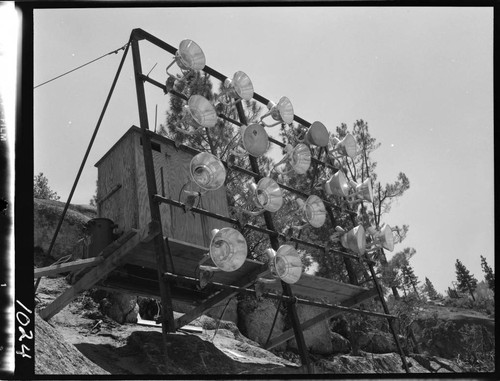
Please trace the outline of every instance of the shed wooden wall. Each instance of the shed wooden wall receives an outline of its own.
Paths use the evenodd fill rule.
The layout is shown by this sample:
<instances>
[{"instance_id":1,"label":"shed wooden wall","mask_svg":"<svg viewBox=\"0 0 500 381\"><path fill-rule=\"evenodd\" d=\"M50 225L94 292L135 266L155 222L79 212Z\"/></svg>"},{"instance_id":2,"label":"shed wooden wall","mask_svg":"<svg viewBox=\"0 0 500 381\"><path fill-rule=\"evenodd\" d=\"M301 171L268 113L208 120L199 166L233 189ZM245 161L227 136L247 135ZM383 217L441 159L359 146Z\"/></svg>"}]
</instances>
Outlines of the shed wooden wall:
<instances>
[{"instance_id":1,"label":"shed wooden wall","mask_svg":"<svg viewBox=\"0 0 500 381\"><path fill-rule=\"evenodd\" d=\"M141 140L142 132L136 127L132 127L116 145L96 165L98 169L98 198L106 195L119 182L123 187L100 205L100 217L110 218L125 231L131 228L139 229L142 238L148 233L148 225L151 220ZM153 158L155 170L157 193L173 200L179 200L179 195L183 186L189 180L189 164L194 155L184 151L176 149L168 140L156 134L151 140L162 151L153 150ZM163 232L164 236L204 247L209 247L211 230L231 226L227 223L191 212L186 213L182 209L164 204L160 204ZM225 186L216 191L203 194L201 207L210 211L227 216L229 215Z\"/></svg>"}]
</instances>

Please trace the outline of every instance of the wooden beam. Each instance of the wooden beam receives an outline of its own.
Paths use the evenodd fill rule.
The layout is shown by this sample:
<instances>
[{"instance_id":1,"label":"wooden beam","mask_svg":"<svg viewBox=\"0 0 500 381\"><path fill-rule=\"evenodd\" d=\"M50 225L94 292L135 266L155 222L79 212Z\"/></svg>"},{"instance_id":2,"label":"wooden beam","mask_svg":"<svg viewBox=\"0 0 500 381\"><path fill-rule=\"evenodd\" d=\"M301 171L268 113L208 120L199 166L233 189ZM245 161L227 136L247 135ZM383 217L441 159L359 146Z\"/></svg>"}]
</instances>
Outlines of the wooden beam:
<instances>
[{"instance_id":1,"label":"wooden beam","mask_svg":"<svg viewBox=\"0 0 500 381\"><path fill-rule=\"evenodd\" d=\"M73 271L78 270L92 266L94 266L102 262L104 258L100 256L86 259L75 260L70 262L63 263L40 268L36 268L34 271L34 277L39 278L44 276L48 276L60 273Z\"/></svg>"},{"instance_id":2,"label":"wooden beam","mask_svg":"<svg viewBox=\"0 0 500 381\"><path fill-rule=\"evenodd\" d=\"M324 312L308 320L300 325L301 329L303 331L324 320L335 316L344 313L344 311L329 309ZM346 307L352 307L362 302L377 296L377 291L376 288L364 291L357 295L341 303L341 306ZM280 335L270 340L265 349L268 350L277 346L278 345L291 339L294 337L294 333L293 328L284 332Z\"/></svg>"},{"instance_id":3,"label":"wooden beam","mask_svg":"<svg viewBox=\"0 0 500 381\"><path fill-rule=\"evenodd\" d=\"M227 289L219 292L196 307L175 320L175 328L178 329L183 326L188 324L203 314L208 309L226 299L235 296L239 292ZM269 272L267 264L263 264L263 265L249 274L241 278L232 285L239 287L247 287L254 283L257 278L266 276Z\"/></svg>"},{"instance_id":4,"label":"wooden beam","mask_svg":"<svg viewBox=\"0 0 500 381\"><path fill-rule=\"evenodd\" d=\"M121 241L121 245L112 253L99 265L93 268L71 287L66 290L49 305L42 310L39 314L44 320L48 320L56 314L77 297L80 292L90 288L121 264L126 256L130 254L133 250L140 242L138 231L134 229L134 233L127 241Z\"/></svg>"}]
</instances>

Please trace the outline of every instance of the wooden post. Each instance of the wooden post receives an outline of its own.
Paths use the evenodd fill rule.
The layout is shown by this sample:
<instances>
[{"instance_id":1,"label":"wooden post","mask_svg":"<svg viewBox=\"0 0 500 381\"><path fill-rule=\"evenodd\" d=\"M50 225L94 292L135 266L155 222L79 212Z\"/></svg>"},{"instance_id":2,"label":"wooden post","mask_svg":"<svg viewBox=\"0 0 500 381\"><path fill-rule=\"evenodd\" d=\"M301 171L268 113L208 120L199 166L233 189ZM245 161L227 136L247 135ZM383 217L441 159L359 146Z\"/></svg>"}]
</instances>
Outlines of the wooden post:
<instances>
[{"instance_id":1,"label":"wooden post","mask_svg":"<svg viewBox=\"0 0 500 381\"><path fill-rule=\"evenodd\" d=\"M153 159L150 137L148 134L149 128L148 123L144 84L141 78L142 74L142 68L137 34L132 31L131 41L134 69L140 124L143 134L142 138L145 170L152 225L162 233L161 217L159 205L154 199L154 195L157 193ZM173 269L169 269L167 263L167 255L171 260L171 253L169 252L168 241L164 239L162 234L157 234L154 239L160 292L162 309L161 319L162 323L162 330L165 348L167 344L167 333L175 331L175 327L170 287L168 281L162 277L162 274Z\"/></svg>"}]
</instances>

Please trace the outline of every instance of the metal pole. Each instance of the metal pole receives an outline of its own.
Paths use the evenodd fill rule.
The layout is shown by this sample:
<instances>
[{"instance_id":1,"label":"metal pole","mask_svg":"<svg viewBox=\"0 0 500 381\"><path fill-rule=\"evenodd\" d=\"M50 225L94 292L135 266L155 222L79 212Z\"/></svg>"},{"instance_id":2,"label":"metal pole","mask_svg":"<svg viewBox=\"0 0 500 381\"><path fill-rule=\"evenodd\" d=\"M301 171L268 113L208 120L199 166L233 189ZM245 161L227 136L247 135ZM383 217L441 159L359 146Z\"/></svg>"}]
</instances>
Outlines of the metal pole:
<instances>
[{"instance_id":1,"label":"metal pole","mask_svg":"<svg viewBox=\"0 0 500 381\"><path fill-rule=\"evenodd\" d=\"M388 319L388 323L392 334L403 364L404 370L405 368L406 373L410 373L408 365L406 360L406 356L405 356L399 341L392 319ZM384 298L383 293L378 283L374 268L372 263L368 263L369 269L374 282L385 313L389 316L390 312Z\"/></svg>"},{"instance_id":2,"label":"metal pole","mask_svg":"<svg viewBox=\"0 0 500 381\"><path fill-rule=\"evenodd\" d=\"M162 324L162 331L166 354L167 342L167 333L175 330L175 324L173 312L170 286L169 282L162 278L162 274L166 271L173 270L168 268L166 257L167 255L171 260L171 255L168 244L168 241L164 240L159 205L154 199L154 195L157 193L153 159L150 137L148 133L149 128L148 123L144 84L141 78L142 71L140 54L138 40L132 31L131 40L134 68L136 88L140 121L142 132L144 162L148 193L149 204L151 216L152 225L158 228L159 232L154 239L159 284L162 308L161 320Z\"/></svg>"}]
</instances>

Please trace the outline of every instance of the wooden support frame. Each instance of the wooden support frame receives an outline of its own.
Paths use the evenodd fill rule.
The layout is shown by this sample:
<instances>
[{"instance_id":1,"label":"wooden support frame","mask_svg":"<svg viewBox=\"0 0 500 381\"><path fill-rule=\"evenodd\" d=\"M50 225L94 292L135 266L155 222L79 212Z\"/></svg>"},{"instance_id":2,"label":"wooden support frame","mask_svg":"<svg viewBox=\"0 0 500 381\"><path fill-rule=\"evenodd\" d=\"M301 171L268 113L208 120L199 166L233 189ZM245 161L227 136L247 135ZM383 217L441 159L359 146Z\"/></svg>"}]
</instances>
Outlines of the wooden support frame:
<instances>
[{"instance_id":1,"label":"wooden support frame","mask_svg":"<svg viewBox=\"0 0 500 381\"><path fill-rule=\"evenodd\" d=\"M166 338L167 333L188 323L200 315L207 309L220 302L237 294L236 290L225 290L217 293L209 298L198 307L174 321L169 281L162 276L167 272L173 270L173 264L169 246L168 238L157 232L162 232L158 198L154 200L157 194L148 125L144 85L146 81L166 90L165 86L142 74L138 41L144 39L174 55L177 50L168 44L140 29L134 29L131 34L130 41L132 49L137 97L140 121L140 126L143 132L143 149L150 209L151 213L151 234L149 240L154 242L156 257L160 294L163 308L162 319L163 344L167 345ZM119 248L88 273L51 305L42 311L44 317L49 318L73 299L76 291L92 285L111 271L119 264L128 253L125 248ZM315 317L301 324L294 303L288 301L293 330L287 331L285 341L295 335L302 361L309 373L313 373L313 368L308 356L303 334L303 329L307 328L328 317L334 316L337 312L330 310ZM274 227L272 216L268 211L264 213L267 230L277 234L269 234L272 248L276 251L279 247L278 235ZM238 280L235 285L243 286L251 284L266 270L261 268ZM369 290L343 302L347 305L354 305L367 298L373 297L374 290ZM261 178L256 158L249 156L252 174L257 180ZM205 65L204 72L222 81L227 78L220 73ZM248 124L241 103L235 103L241 124ZM292 290L289 284L281 282L284 297L293 298ZM373 277L377 292L382 300L385 312L389 314L376 278ZM253 98L260 103L267 105L270 101L255 92ZM312 125L295 114L294 120L306 126ZM407 365L396 337L396 343L402 357L404 367L408 373ZM328 167L327 163L320 162L319 157L315 162L324 164ZM371 271L373 275L373 264L369 263ZM352 211L343 211L348 213L352 215ZM345 257L347 266L349 261ZM273 344L272 340L269 345Z\"/></svg>"},{"instance_id":2,"label":"wooden support frame","mask_svg":"<svg viewBox=\"0 0 500 381\"><path fill-rule=\"evenodd\" d=\"M326 319L328 319L338 315L345 312L343 311L329 309L308 320L300 325L301 329L305 330ZM376 289L370 289L347 300L342 303L341 302L341 306L348 307L352 307L365 301L377 296L378 293ZM294 334L293 330L291 329L284 332L280 335L270 340L264 348L267 349L271 349L282 343L287 341L293 338Z\"/></svg>"},{"instance_id":3,"label":"wooden support frame","mask_svg":"<svg viewBox=\"0 0 500 381\"><path fill-rule=\"evenodd\" d=\"M122 263L126 256L130 254L135 247L140 243L138 232L134 230L133 234L127 234L125 238L118 242L116 240L112 246L113 252L97 266L92 269L87 273L78 281L59 296L49 305L40 311L39 315L45 320L48 320L56 314L77 297L79 293L90 288L116 268Z\"/></svg>"},{"instance_id":4,"label":"wooden support frame","mask_svg":"<svg viewBox=\"0 0 500 381\"><path fill-rule=\"evenodd\" d=\"M34 277L39 278L45 276L49 276L65 272L70 272L90 267L95 266L102 262L104 258L100 256L86 259L82 259L50 266L34 269Z\"/></svg>"}]
</instances>

